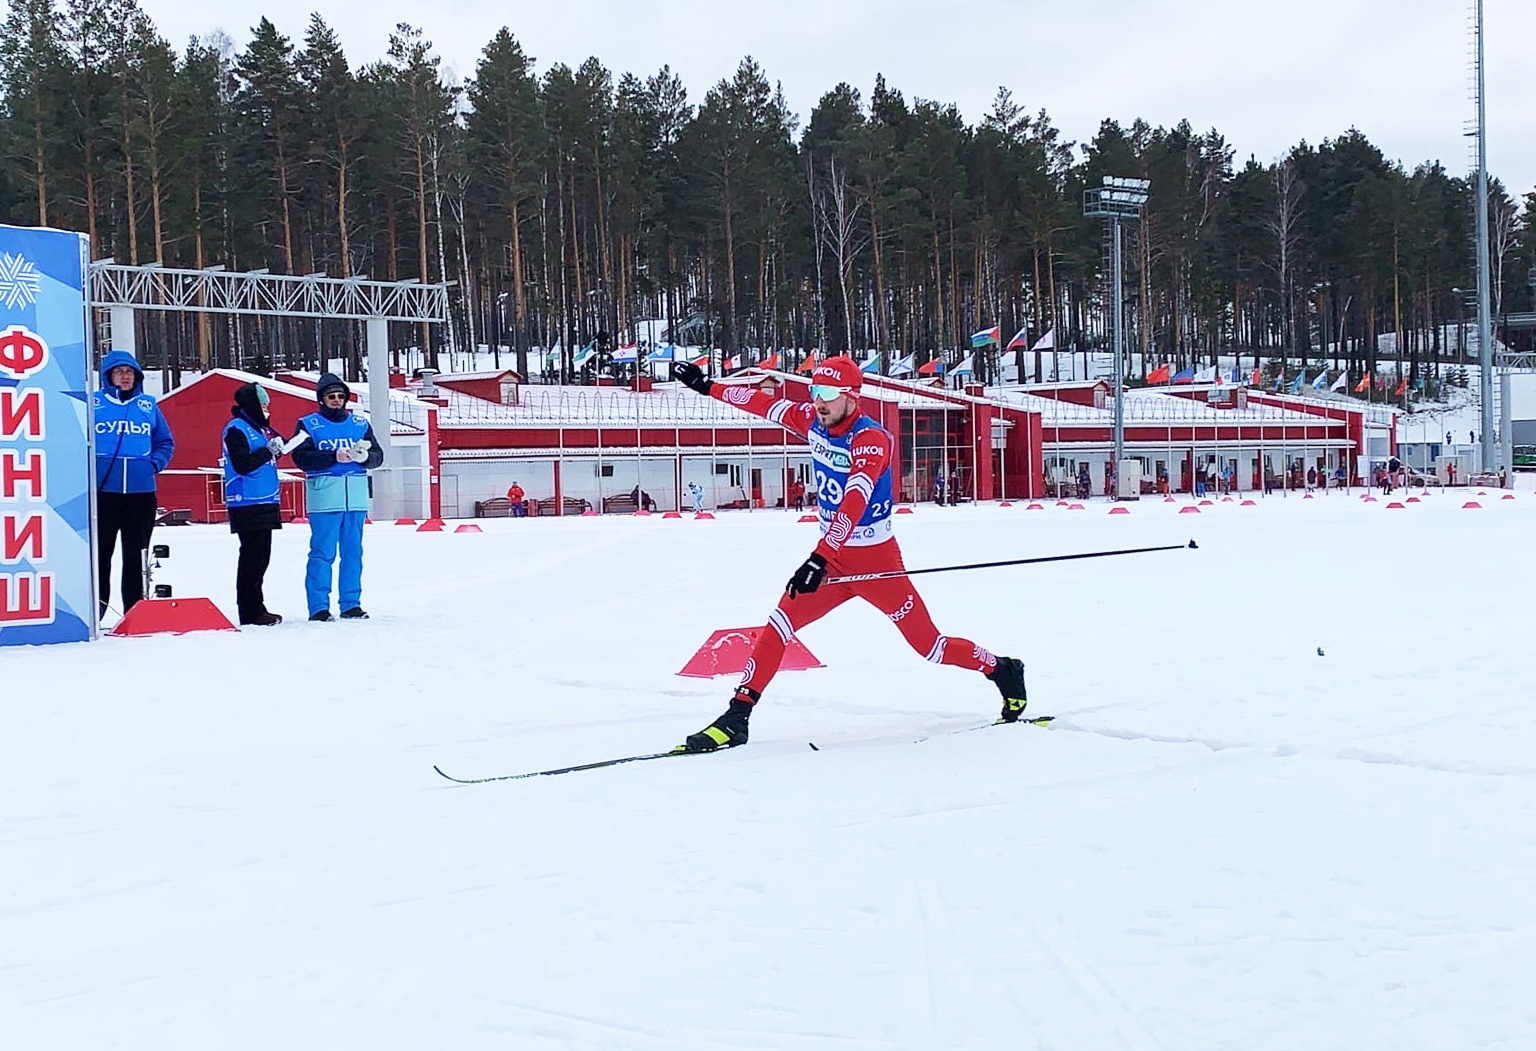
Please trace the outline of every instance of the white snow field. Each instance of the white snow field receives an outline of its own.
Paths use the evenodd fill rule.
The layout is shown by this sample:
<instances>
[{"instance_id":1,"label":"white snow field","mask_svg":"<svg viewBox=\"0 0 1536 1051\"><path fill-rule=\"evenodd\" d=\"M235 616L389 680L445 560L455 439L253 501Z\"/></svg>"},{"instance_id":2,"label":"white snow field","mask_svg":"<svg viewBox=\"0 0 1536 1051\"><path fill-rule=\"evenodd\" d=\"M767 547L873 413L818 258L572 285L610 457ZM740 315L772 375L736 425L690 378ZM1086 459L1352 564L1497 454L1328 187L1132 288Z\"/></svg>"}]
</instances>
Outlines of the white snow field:
<instances>
[{"instance_id":1,"label":"white snow field","mask_svg":"<svg viewBox=\"0 0 1536 1051\"><path fill-rule=\"evenodd\" d=\"M760 624L816 532L783 512L728 513L713 521L612 518L485 521L483 534L427 534L382 523L368 528L363 623L303 623L304 527L280 532L269 577L269 606L293 619L277 628L0 651L0 1046L22 1049L1138 1049L1526 1049L1536 1046L1536 740L1532 710L1533 497L1433 493L1399 510L1362 502L1357 494L1213 504L1197 516L1157 500L1130 508L922 507L897 521L909 567L1184 542L1200 549L917 578L941 629L1027 659L1032 708L1058 722L951 734L994 717L998 696L981 676L924 663L871 608L851 603L801 636L826 669L782 674L760 704L746 748L545 778L460 786L438 777L503 775L669 748L723 710L733 680L674 676L713 628ZM222 526L159 530L173 554L156 579L233 611L234 539Z\"/></svg>"}]
</instances>

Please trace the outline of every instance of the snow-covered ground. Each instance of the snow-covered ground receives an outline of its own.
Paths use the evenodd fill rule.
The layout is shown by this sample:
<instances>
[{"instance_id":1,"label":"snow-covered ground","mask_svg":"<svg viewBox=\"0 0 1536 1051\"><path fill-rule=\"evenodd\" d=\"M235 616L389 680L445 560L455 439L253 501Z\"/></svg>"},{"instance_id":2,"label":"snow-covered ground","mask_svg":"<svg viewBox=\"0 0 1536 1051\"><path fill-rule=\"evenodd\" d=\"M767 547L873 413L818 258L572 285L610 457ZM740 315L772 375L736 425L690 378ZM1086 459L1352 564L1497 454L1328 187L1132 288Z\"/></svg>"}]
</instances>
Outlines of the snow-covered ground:
<instances>
[{"instance_id":1,"label":"snow-covered ground","mask_svg":"<svg viewBox=\"0 0 1536 1051\"><path fill-rule=\"evenodd\" d=\"M0 741L0 1042L7 1050L72 1048L1153 1049L1529 1048L1536 1045L1536 755L1530 658L1536 496L1487 494L1480 511L1440 493L1399 510L1341 495L1217 504L1191 516L1159 500L1111 517L1106 508L921 508L898 524L911 567L1199 540L1199 550L919 577L940 627L1028 660L1032 710L1060 715L1055 725L946 734L986 722L998 705L986 680L925 663L868 607L849 605L802 635L826 669L782 674L763 701L746 748L565 776L459 787L437 777L511 773L667 748L720 712L730 684L673 675L714 628L759 624L816 530L778 512L726 515L712 521L613 518L485 521L483 534L423 534L383 523L369 527L364 602L373 620L0 651L6 731ZM231 609L235 540L216 527L161 530L174 555L156 579ZM279 533L268 587L271 608L302 621L303 527Z\"/></svg>"}]
</instances>

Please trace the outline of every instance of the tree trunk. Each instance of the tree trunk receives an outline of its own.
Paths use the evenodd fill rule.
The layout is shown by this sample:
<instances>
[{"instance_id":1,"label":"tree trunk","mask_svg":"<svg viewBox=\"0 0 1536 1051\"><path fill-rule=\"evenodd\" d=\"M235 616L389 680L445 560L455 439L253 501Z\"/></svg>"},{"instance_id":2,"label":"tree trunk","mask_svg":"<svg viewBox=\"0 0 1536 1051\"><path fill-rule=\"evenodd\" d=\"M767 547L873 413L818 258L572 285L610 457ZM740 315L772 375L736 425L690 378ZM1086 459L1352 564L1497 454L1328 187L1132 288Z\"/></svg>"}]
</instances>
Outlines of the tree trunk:
<instances>
[{"instance_id":1,"label":"tree trunk","mask_svg":"<svg viewBox=\"0 0 1536 1051\"><path fill-rule=\"evenodd\" d=\"M511 330L511 339L514 346L517 371L526 379L528 375L526 339L519 338L519 327L525 325L527 305L525 297L520 225L519 203L514 196L510 210L513 298L516 314ZM499 300L496 309L502 309Z\"/></svg>"},{"instance_id":2,"label":"tree trunk","mask_svg":"<svg viewBox=\"0 0 1536 1051\"><path fill-rule=\"evenodd\" d=\"M419 279L424 283L430 282L430 261L429 257L425 150L423 141L418 137L413 144L417 189ZM425 366L434 369L438 368L437 352L432 340L429 323L423 321L420 325L420 336Z\"/></svg>"},{"instance_id":3,"label":"tree trunk","mask_svg":"<svg viewBox=\"0 0 1536 1051\"><path fill-rule=\"evenodd\" d=\"M891 348L891 338L884 275L884 267L880 228L874 195L868 197L869 205L873 275L875 295L874 312L874 335L876 350L889 356Z\"/></svg>"},{"instance_id":4,"label":"tree trunk","mask_svg":"<svg viewBox=\"0 0 1536 1051\"><path fill-rule=\"evenodd\" d=\"M347 213L347 203L349 162L346 149L344 145L339 148L336 213L339 236L341 273L342 278L350 277L352 272L350 253L350 234Z\"/></svg>"},{"instance_id":5,"label":"tree trunk","mask_svg":"<svg viewBox=\"0 0 1536 1051\"><path fill-rule=\"evenodd\" d=\"M38 78L34 75L32 97L33 107L33 146L34 178L38 208L38 226L48 226L46 176L47 170L43 128L44 124L42 108L42 90Z\"/></svg>"},{"instance_id":6,"label":"tree trunk","mask_svg":"<svg viewBox=\"0 0 1536 1051\"><path fill-rule=\"evenodd\" d=\"M723 228L726 267L728 318L723 345L728 354L736 344L735 329L737 315L734 222L730 160L728 156L724 162L724 183L722 188Z\"/></svg>"},{"instance_id":7,"label":"tree trunk","mask_svg":"<svg viewBox=\"0 0 1536 1051\"><path fill-rule=\"evenodd\" d=\"M203 223L202 218L202 173L200 165L194 172L193 188L194 248L196 269L201 270L206 267ZM208 372L212 366L211 331L208 314L199 311L197 318L197 335L199 366L201 371ZM198 301L200 305L206 305L206 294L200 291Z\"/></svg>"}]
</instances>

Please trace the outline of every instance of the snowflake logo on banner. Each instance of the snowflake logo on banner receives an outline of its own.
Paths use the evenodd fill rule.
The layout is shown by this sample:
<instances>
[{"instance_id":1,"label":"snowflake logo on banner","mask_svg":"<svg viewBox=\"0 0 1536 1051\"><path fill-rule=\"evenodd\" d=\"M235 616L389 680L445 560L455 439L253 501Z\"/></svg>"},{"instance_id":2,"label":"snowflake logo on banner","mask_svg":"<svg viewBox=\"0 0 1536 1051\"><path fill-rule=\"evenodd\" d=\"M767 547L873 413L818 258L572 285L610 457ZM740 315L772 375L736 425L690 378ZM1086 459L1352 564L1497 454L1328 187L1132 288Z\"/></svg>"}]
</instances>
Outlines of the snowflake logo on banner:
<instances>
[{"instance_id":1,"label":"snowflake logo on banner","mask_svg":"<svg viewBox=\"0 0 1536 1051\"><path fill-rule=\"evenodd\" d=\"M35 304L40 290L40 277L33 263L25 258L6 253L0 256L0 298L7 308Z\"/></svg>"}]
</instances>

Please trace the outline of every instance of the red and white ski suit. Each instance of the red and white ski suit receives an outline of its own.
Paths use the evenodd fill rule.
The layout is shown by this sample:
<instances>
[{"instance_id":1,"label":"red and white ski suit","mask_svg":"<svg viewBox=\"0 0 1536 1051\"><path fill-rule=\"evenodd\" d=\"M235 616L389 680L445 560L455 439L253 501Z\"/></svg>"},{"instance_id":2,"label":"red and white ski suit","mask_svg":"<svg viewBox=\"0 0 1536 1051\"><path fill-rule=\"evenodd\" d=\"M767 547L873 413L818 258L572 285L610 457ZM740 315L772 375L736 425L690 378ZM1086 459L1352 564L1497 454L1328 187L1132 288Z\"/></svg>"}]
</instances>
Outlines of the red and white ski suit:
<instances>
[{"instance_id":1,"label":"red and white ski suit","mask_svg":"<svg viewBox=\"0 0 1536 1051\"><path fill-rule=\"evenodd\" d=\"M854 415L830 430L821 424L811 403L789 401L749 387L714 384L711 396L773 422L806 439L811 449L822 536L814 551L827 560L827 577L889 572L905 569L893 531L891 465L893 436L868 416ZM968 639L941 635L909 577L902 576L873 581L823 585L813 593L790 596L786 590L759 636L740 685L760 696L778 670L788 641L801 629L851 599L862 598L888 617L915 651L929 661L989 673L997 666L994 655Z\"/></svg>"}]
</instances>

